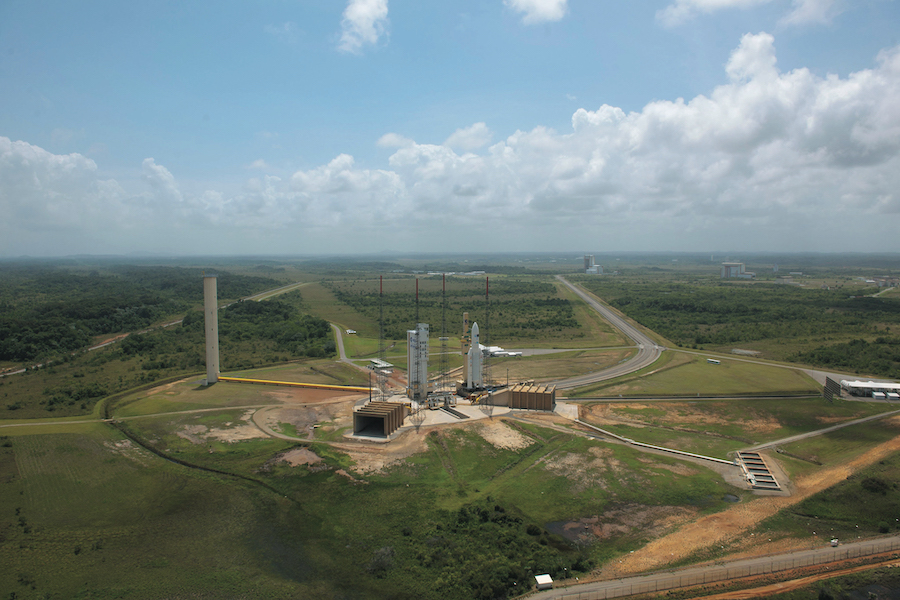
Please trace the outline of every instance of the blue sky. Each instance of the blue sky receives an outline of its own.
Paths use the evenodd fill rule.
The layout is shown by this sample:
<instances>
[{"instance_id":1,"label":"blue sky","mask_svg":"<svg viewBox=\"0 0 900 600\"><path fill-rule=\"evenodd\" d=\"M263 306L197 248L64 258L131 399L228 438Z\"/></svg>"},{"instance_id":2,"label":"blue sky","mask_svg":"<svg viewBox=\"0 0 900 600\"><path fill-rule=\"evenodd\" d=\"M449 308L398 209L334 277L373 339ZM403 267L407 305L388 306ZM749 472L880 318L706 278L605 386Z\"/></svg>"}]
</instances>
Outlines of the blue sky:
<instances>
[{"instance_id":1,"label":"blue sky","mask_svg":"<svg viewBox=\"0 0 900 600\"><path fill-rule=\"evenodd\" d=\"M672 0L625 2L598 0L332 0L213 2L54 2L6 0L0 9L0 256L163 252L173 254L276 254L473 251L900 251L897 230L900 205L900 3L896 0Z\"/></svg>"}]
</instances>

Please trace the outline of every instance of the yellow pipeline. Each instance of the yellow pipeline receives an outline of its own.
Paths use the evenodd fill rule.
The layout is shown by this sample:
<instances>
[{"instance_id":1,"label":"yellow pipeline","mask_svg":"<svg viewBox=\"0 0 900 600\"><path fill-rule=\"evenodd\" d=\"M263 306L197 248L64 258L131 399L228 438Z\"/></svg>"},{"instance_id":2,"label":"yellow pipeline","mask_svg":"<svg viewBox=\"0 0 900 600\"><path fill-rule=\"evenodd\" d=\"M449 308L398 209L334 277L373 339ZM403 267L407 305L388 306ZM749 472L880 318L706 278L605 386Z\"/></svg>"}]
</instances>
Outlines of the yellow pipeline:
<instances>
[{"instance_id":1,"label":"yellow pipeline","mask_svg":"<svg viewBox=\"0 0 900 600\"><path fill-rule=\"evenodd\" d=\"M222 376L218 376L218 380L228 382L284 386L317 389L359 392L369 392L370 388L358 386L348 386L324 384L278 381Z\"/></svg>"}]
</instances>

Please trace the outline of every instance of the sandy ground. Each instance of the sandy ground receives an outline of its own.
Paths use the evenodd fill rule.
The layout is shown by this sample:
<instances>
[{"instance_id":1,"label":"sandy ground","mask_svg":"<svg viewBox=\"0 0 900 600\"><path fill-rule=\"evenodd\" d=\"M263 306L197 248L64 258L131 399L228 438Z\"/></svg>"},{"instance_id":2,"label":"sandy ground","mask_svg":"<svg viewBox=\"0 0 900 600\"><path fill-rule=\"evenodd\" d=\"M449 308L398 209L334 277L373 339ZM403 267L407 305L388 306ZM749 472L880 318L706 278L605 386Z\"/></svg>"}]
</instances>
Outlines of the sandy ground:
<instances>
[{"instance_id":1,"label":"sandy ground","mask_svg":"<svg viewBox=\"0 0 900 600\"><path fill-rule=\"evenodd\" d=\"M701 517L684 525L677 530L653 541L616 563L607 565L595 574L604 579L663 568L666 564L686 558L696 552L715 545L721 545L737 551L729 556L730 560L765 554L803 549L825 545L829 537L824 534L808 540L782 540L770 543L748 533L759 522L791 506L816 493L842 481L855 472L900 450L900 436L874 448L843 465L823 469L794 481L790 496L759 497L747 502L736 504L722 512Z\"/></svg>"}]
</instances>

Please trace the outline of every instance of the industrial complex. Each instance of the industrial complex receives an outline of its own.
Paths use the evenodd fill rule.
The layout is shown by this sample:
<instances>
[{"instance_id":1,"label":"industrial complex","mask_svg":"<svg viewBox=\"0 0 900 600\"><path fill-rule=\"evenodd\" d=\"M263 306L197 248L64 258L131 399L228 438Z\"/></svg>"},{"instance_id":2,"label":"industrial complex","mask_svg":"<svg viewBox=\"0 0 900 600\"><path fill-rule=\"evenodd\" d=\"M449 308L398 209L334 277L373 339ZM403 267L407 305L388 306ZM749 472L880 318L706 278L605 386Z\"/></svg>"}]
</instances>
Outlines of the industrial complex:
<instances>
[{"instance_id":1,"label":"industrial complex","mask_svg":"<svg viewBox=\"0 0 900 600\"><path fill-rule=\"evenodd\" d=\"M380 342L380 358L372 359L368 368L376 374L379 383L374 387L361 387L294 383L221 376L219 366L216 275L204 275L204 303L207 376L203 384L208 386L220 381L261 384L317 387L352 392L368 391L368 397L355 408L353 416L353 434L388 438L405 424L407 418L426 410L439 410L457 420L469 419L469 415L455 408L459 402L469 405L494 406L525 410L553 411L556 404L556 386L536 385L532 382L494 383L486 373L491 357L520 357L522 352L505 350L501 347L482 344L481 329L476 321L470 324L469 313L463 313L460 352L464 357L461 377L451 383L445 361L441 360L441 367L434 376L429 373L429 346L430 324L417 323L415 328L407 331L407 369L405 389L400 393L391 393L386 384L394 366L383 358L384 342ZM442 331L441 339L445 346L446 332ZM440 356L447 354L444 346ZM489 290L486 279L486 299ZM489 307L485 316L489 321Z\"/></svg>"}]
</instances>

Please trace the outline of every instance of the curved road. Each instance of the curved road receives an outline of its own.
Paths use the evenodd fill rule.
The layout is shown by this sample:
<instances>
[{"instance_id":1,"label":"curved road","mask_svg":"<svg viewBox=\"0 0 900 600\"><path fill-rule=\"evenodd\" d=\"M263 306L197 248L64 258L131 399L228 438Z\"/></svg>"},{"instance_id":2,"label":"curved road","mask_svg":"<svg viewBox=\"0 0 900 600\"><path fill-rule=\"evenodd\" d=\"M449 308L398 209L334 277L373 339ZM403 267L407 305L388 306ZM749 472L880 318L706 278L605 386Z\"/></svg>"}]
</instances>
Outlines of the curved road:
<instances>
[{"instance_id":1,"label":"curved road","mask_svg":"<svg viewBox=\"0 0 900 600\"><path fill-rule=\"evenodd\" d=\"M591 295L567 281L562 275L556 275L557 279L603 317L613 326L634 342L638 350L637 355L623 363L602 371L560 380L554 383L558 389L570 389L614 378L639 370L654 363L660 356L663 349L645 334L609 308L600 303Z\"/></svg>"}]
</instances>

